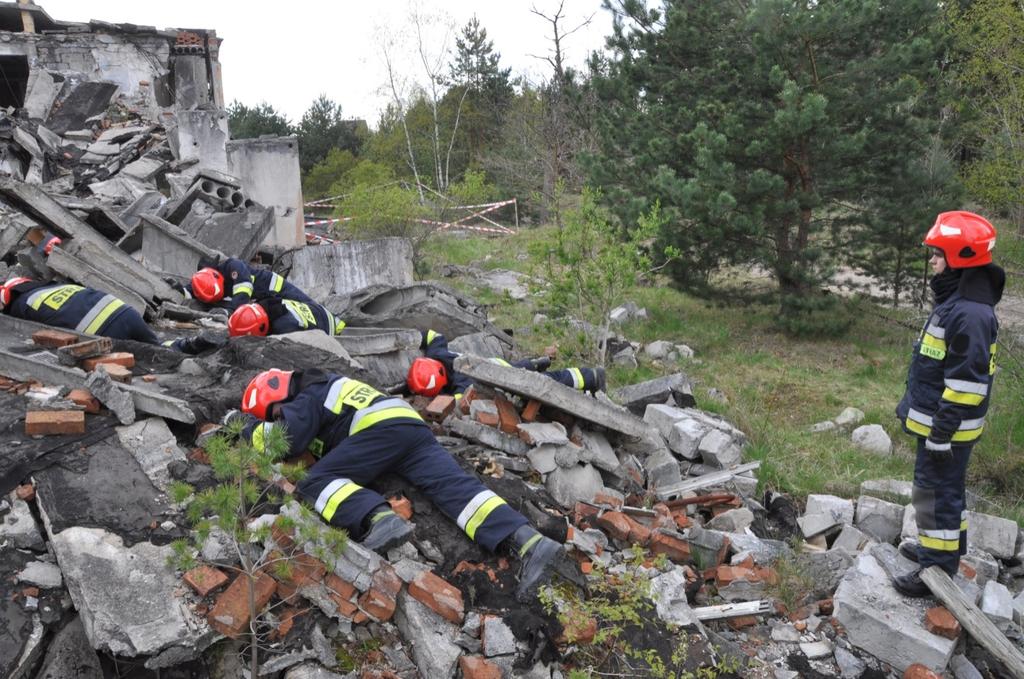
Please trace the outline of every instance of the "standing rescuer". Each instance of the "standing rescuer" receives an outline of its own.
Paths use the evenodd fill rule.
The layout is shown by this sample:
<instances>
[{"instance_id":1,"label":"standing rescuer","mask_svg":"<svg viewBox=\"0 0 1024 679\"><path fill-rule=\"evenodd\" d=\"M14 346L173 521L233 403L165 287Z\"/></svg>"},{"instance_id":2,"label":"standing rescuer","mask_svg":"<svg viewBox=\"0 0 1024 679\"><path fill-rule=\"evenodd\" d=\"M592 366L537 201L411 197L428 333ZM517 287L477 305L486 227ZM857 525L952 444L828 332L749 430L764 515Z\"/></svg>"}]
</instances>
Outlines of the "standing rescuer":
<instances>
[{"instance_id":1,"label":"standing rescuer","mask_svg":"<svg viewBox=\"0 0 1024 679\"><path fill-rule=\"evenodd\" d=\"M960 556L966 552L965 481L969 457L983 430L993 382L998 324L993 308L1001 299L1006 273L991 261L997 231L984 217L965 211L942 212L923 241L931 250L930 266L935 274L930 282L936 302L914 347L908 374L906 392L896 410L904 429L917 437L913 495L920 544L904 543L899 552L920 565L914 571L893 578L894 587L905 596L922 597L931 592L920 576L921 570L935 564L952 577L958 570Z\"/></svg>"},{"instance_id":2,"label":"standing rescuer","mask_svg":"<svg viewBox=\"0 0 1024 679\"><path fill-rule=\"evenodd\" d=\"M364 486L385 472L395 472L420 489L473 540L490 551L504 550L522 560L516 597L526 601L546 578L562 553L561 545L537 532L527 520L476 478L462 470L436 439L420 415L401 398L389 396L360 381L317 370L294 372L274 369L258 374L243 392L241 416L247 419L241 435L260 451L273 428L282 428L289 445L287 458L299 455L309 448L325 452L298 485L298 492L329 524L343 528L368 548L383 553L409 539L413 526L395 514L382 496Z\"/></svg>"}]
</instances>

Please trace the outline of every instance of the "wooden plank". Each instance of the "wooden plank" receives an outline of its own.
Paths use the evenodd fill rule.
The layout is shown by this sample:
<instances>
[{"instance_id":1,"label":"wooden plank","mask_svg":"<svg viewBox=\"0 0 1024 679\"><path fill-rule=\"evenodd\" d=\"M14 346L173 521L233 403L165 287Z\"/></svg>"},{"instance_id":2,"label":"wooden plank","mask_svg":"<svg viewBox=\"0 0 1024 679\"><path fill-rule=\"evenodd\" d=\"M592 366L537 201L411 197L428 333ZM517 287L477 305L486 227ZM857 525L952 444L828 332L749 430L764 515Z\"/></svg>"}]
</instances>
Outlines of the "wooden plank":
<instances>
[{"instance_id":1,"label":"wooden plank","mask_svg":"<svg viewBox=\"0 0 1024 679\"><path fill-rule=\"evenodd\" d=\"M954 583L948 575L937 566L931 566L921 571L921 578L934 594L956 618L967 632L1002 663L1014 677L1024 677L1024 657L1005 636L996 627L978 607L974 605Z\"/></svg>"},{"instance_id":2,"label":"wooden plank","mask_svg":"<svg viewBox=\"0 0 1024 679\"><path fill-rule=\"evenodd\" d=\"M53 248L47 260L47 265L62 275L84 286L94 288L113 295L133 308L141 314L145 313L147 309L146 303L142 297L132 290L94 268L86 262L68 253L61 246Z\"/></svg>"},{"instance_id":3,"label":"wooden plank","mask_svg":"<svg viewBox=\"0 0 1024 679\"><path fill-rule=\"evenodd\" d=\"M0 375L22 381L36 380L51 385L64 385L74 388L84 388L87 373L77 368L72 368L51 364L41 360L0 350ZM188 407L185 401L128 384L117 384L117 386L131 395L136 409L142 412L190 424L195 422L195 415Z\"/></svg>"},{"instance_id":4,"label":"wooden plank","mask_svg":"<svg viewBox=\"0 0 1024 679\"><path fill-rule=\"evenodd\" d=\"M761 466L759 460L735 466L730 469L718 471L691 479L686 480L672 486L657 489L656 493L659 499L664 499L676 495L720 484L744 472L756 470Z\"/></svg>"}]
</instances>

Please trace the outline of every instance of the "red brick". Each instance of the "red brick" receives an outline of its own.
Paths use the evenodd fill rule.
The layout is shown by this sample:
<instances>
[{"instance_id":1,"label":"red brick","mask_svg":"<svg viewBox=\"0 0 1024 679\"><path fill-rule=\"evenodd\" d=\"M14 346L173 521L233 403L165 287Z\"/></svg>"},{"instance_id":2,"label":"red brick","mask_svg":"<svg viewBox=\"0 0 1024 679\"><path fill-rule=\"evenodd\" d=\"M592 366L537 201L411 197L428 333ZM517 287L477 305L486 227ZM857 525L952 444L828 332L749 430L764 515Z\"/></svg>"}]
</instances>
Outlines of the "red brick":
<instances>
[{"instance_id":1,"label":"red brick","mask_svg":"<svg viewBox=\"0 0 1024 679\"><path fill-rule=\"evenodd\" d=\"M658 554L664 554L671 560L675 562L686 562L690 560L690 548L688 543L684 540L659 530L652 532L648 545L652 552Z\"/></svg>"},{"instance_id":2,"label":"red brick","mask_svg":"<svg viewBox=\"0 0 1024 679\"><path fill-rule=\"evenodd\" d=\"M356 592L355 586L345 581L333 573L328 573L323 581L329 592L329 596L338 606L345 616L350 616L355 612L356 608L352 601Z\"/></svg>"},{"instance_id":3,"label":"red brick","mask_svg":"<svg viewBox=\"0 0 1024 679\"><path fill-rule=\"evenodd\" d=\"M617 510L621 509L623 502L620 498L603 492L599 492L594 495L593 502L596 504L609 506Z\"/></svg>"},{"instance_id":4,"label":"red brick","mask_svg":"<svg viewBox=\"0 0 1024 679\"><path fill-rule=\"evenodd\" d=\"M102 368L110 377L114 381L127 384L131 384L133 375L130 369L117 364L102 364Z\"/></svg>"},{"instance_id":5,"label":"red brick","mask_svg":"<svg viewBox=\"0 0 1024 679\"><path fill-rule=\"evenodd\" d=\"M834 602L832 598L824 599L818 602L818 614L824 616L831 616L834 611Z\"/></svg>"},{"instance_id":6,"label":"red brick","mask_svg":"<svg viewBox=\"0 0 1024 679\"><path fill-rule=\"evenodd\" d=\"M626 540L629 536L632 527L630 519L623 513L616 511L605 511L597 520L597 524L609 537L620 540Z\"/></svg>"},{"instance_id":7,"label":"red brick","mask_svg":"<svg viewBox=\"0 0 1024 679\"><path fill-rule=\"evenodd\" d=\"M304 611L294 607L284 608L278 616L278 626L274 634L276 638L281 639L285 637L291 630L294 625L294 620L304 614Z\"/></svg>"},{"instance_id":8,"label":"red brick","mask_svg":"<svg viewBox=\"0 0 1024 679\"><path fill-rule=\"evenodd\" d=\"M141 377L144 382L150 383L154 382L157 380L157 376L152 374L148 374Z\"/></svg>"},{"instance_id":9,"label":"red brick","mask_svg":"<svg viewBox=\"0 0 1024 679\"><path fill-rule=\"evenodd\" d=\"M393 498L389 498L388 501L393 511L399 516L406 520L411 520L413 513L413 509L411 501L407 498L403 496Z\"/></svg>"},{"instance_id":10,"label":"red brick","mask_svg":"<svg viewBox=\"0 0 1024 679\"><path fill-rule=\"evenodd\" d=\"M461 625L464 615L464 605L461 591L443 579L428 571L422 571L409 585L409 594L413 597L450 622Z\"/></svg>"},{"instance_id":11,"label":"red brick","mask_svg":"<svg viewBox=\"0 0 1024 679\"><path fill-rule=\"evenodd\" d=\"M24 484L16 487L15 492L18 499L28 502L33 500L35 497L35 490L33 484Z\"/></svg>"},{"instance_id":12,"label":"red brick","mask_svg":"<svg viewBox=\"0 0 1024 679\"><path fill-rule=\"evenodd\" d=\"M438 395L430 402L425 411L426 419L439 422L447 418L455 408L455 397L448 395Z\"/></svg>"},{"instance_id":13,"label":"red brick","mask_svg":"<svg viewBox=\"0 0 1024 679\"><path fill-rule=\"evenodd\" d=\"M94 414L99 412L101 407L99 400L94 397L88 389L72 389L68 395L69 400L85 408L85 412Z\"/></svg>"},{"instance_id":14,"label":"red brick","mask_svg":"<svg viewBox=\"0 0 1024 679\"><path fill-rule=\"evenodd\" d=\"M28 597L39 597L40 591L38 587L32 586L22 588L21 592L23 596Z\"/></svg>"},{"instance_id":15,"label":"red brick","mask_svg":"<svg viewBox=\"0 0 1024 679\"><path fill-rule=\"evenodd\" d=\"M944 637L951 640L955 640L959 638L961 630L960 624L952 614L943 606L928 608L925 614L925 625L927 630L933 634Z\"/></svg>"},{"instance_id":16,"label":"red brick","mask_svg":"<svg viewBox=\"0 0 1024 679\"><path fill-rule=\"evenodd\" d=\"M475 385L471 385L462 395L461 398L457 399L457 404L460 411L464 414L469 414L471 401L477 396L477 391Z\"/></svg>"},{"instance_id":17,"label":"red brick","mask_svg":"<svg viewBox=\"0 0 1024 679\"><path fill-rule=\"evenodd\" d=\"M475 415L475 420L484 425L495 428L499 426L500 422L498 414L483 410L479 410Z\"/></svg>"},{"instance_id":18,"label":"red brick","mask_svg":"<svg viewBox=\"0 0 1024 679\"><path fill-rule=\"evenodd\" d=\"M597 631L597 620L594 618L588 618L583 620L575 619L569 619L566 624L563 631L563 635L567 643L588 644L594 641Z\"/></svg>"},{"instance_id":19,"label":"red brick","mask_svg":"<svg viewBox=\"0 0 1024 679\"><path fill-rule=\"evenodd\" d=\"M300 588L314 584L324 579L327 569L326 565L319 560L303 552L299 552L289 557L278 554L276 558L287 558L287 564L289 573L287 577L279 577L278 579L291 585L296 588Z\"/></svg>"},{"instance_id":20,"label":"red brick","mask_svg":"<svg viewBox=\"0 0 1024 679\"><path fill-rule=\"evenodd\" d=\"M59 352L77 360L81 360L108 353L112 350L113 344L111 339L103 337L80 342L60 348Z\"/></svg>"},{"instance_id":21,"label":"red brick","mask_svg":"<svg viewBox=\"0 0 1024 679\"><path fill-rule=\"evenodd\" d=\"M942 679L941 675L934 672L927 667L921 664L915 664L908 667L903 674L903 679Z\"/></svg>"},{"instance_id":22,"label":"red brick","mask_svg":"<svg viewBox=\"0 0 1024 679\"><path fill-rule=\"evenodd\" d=\"M220 570L206 565L201 565L185 573L184 578L185 582L202 597L206 596L212 591L219 588L228 581L228 577Z\"/></svg>"},{"instance_id":23,"label":"red brick","mask_svg":"<svg viewBox=\"0 0 1024 679\"><path fill-rule=\"evenodd\" d=\"M960 561L959 568L960 572L968 579L975 579L977 572L973 567L964 561Z\"/></svg>"},{"instance_id":24,"label":"red brick","mask_svg":"<svg viewBox=\"0 0 1024 679\"><path fill-rule=\"evenodd\" d=\"M540 401L534 400L530 400L524 408L521 416L523 421L528 422L533 422L537 420L542 404Z\"/></svg>"},{"instance_id":25,"label":"red brick","mask_svg":"<svg viewBox=\"0 0 1024 679\"><path fill-rule=\"evenodd\" d=\"M664 528L670 530L677 530L677 525L669 507L663 503L657 503L652 508L656 515L653 524L653 528Z\"/></svg>"},{"instance_id":26,"label":"red brick","mask_svg":"<svg viewBox=\"0 0 1024 679\"><path fill-rule=\"evenodd\" d=\"M378 622L386 622L393 616L396 608L396 598L403 583L389 563L383 563L379 569L374 574L370 589L361 596L358 601L359 609Z\"/></svg>"},{"instance_id":27,"label":"red brick","mask_svg":"<svg viewBox=\"0 0 1024 679\"><path fill-rule=\"evenodd\" d=\"M519 414L516 410L512 402L505 398L500 396L495 398L495 404L498 410L499 428L506 433L515 435L518 431L517 427L521 420Z\"/></svg>"},{"instance_id":28,"label":"red brick","mask_svg":"<svg viewBox=\"0 0 1024 679\"><path fill-rule=\"evenodd\" d=\"M759 624L759 619L755 616L738 616L740 617L729 618L727 621L728 626L734 630L739 630Z\"/></svg>"},{"instance_id":29,"label":"red brick","mask_svg":"<svg viewBox=\"0 0 1024 679\"><path fill-rule=\"evenodd\" d=\"M628 541L632 544L646 545L650 538L652 532L650 528L627 515L627 519L630 521L630 529L628 537Z\"/></svg>"},{"instance_id":30,"label":"red brick","mask_svg":"<svg viewBox=\"0 0 1024 679\"><path fill-rule=\"evenodd\" d=\"M25 425L25 434L32 435L85 434L85 413L81 411L31 411L26 414Z\"/></svg>"},{"instance_id":31,"label":"red brick","mask_svg":"<svg viewBox=\"0 0 1024 679\"><path fill-rule=\"evenodd\" d=\"M113 352L90 358L83 360L82 367L87 371L93 371L98 365L107 364L119 365L128 368L134 367L135 363L134 355L128 352Z\"/></svg>"},{"instance_id":32,"label":"red brick","mask_svg":"<svg viewBox=\"0 0 1024 679\"><path fill-rule=\"evenodd\" d=\"M33 333L32 338L33 342L38 345L49 348L57 348L77 343L79 340L78 336L70 333L53 330L40 330Z\"/></svg>"},{"instance_id":33,"label":"red brick","mask_svg":"<svg viewBox=\"0 0 1024 679\"><path fill-rule=\"evenodd\" d=\"M749 582L758 582L762 580L754 569L742 566L733 566L719 565L716 570L715 574L715 578L719 586L725 586L737 580L743 580Z\"/></svg>"},{"instance_id":34,"label":"red brick","mask_svg":"<svg viewBox=\"0 0 1024 679\"><path fill-rule=\"evenodd\" d=\"M600 510L592 505L587 503L580 502L576 502L573 509L574 518L577 523L583 520L595 517L599 514Z\"/></svg>"},{"instance_id":35,"label":"red brick","mask_svg":"<svg viewBox=\"0 0 1024 679\"><path fill-rule=\"evenodd\" d=\"M459 658L459 664L462 671L463 679L501 679L502 675L500 668L493 663L480 656L468 656L464 655Z\"/></svg>"},{"instance_id":36,"label":"red brick","mask_svg":"<svg viewBox=\"0 0 1024 679\"><path fill-rule=\"evenodd\" d=\"M212 627L226 636L236 638L248 629L250 621L249 596L250 587L248 577L241 573L218 598L214 607L207 616L208 622ZM276 588L276 581L267 573L260 573L255 580L253 589L256 612L262 611L273 595Z\"/></svg>"},{"instance_id":37,"label":"red brick","mask_svg":"<svg viewBox=\"0 0 1024 679\"><path fill-rule=\"evenodd\" d=\"M685 510L677 510L672 512L672 516L676 526L677 530L683 530L688 528L692 525L692 521L687 514Z\"/></svg>"}]
</instances>

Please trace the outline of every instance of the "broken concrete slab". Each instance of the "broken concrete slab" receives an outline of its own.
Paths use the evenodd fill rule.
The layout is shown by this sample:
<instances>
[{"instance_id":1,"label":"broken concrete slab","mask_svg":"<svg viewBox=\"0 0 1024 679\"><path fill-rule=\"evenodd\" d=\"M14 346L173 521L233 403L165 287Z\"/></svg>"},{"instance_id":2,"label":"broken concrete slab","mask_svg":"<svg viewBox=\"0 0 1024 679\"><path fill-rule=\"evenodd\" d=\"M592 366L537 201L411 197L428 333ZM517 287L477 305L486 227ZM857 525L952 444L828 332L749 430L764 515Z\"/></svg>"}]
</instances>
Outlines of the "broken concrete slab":
<instances>
[{"instance_id":1,"label":"broken concrete slab","mask_svg":"<svg viewBox=\"0 0 1024 679\"><path fill-rule=\"evenodd\" d=\"M147 305L143 298L132 289L125 286L120 282L106 275L83 260L70 254L61 247L55 247L47 259L47 265L55 271L72 280L84 286L90 287L110 293L130 306L142 315L147 311Z\"/></svg>"},{"instance_id":2,"label":"broken concrete slab","mask_svg":"<svg viewBox=\"0 0 1024 679\"><path fill-rule=\"evenodd\" d=\"M997 628L1004 632L1008 631L1012 624L1014 615L1014 601L1012 595L1006 586L994 580L989 580L984 586L980 608L985 615L995 624Z\"/></svg>"},{"instance_id":3,"label":"broken concrete slab","mask_svg":"<svg viewBox=\"0 0 1024 679\"><path fill-rule=\"evenodd\" d=\"M75 85L68 96L64 99L60 106L51 112L45 123L46 127L59 135L63 135L70 130L78 130L83 128L88 119L101 113L107 109L111 99L118 90L118 85L110 82L83 81Z\"/></svg>"},{"instance_id":4,"label":"broken concrete slab","mask_svg":"<svg viewBox=\"0 0 1024 679\"><path fill-rule=\"evenodd\" d=\"M816 494L809 494L807 497L805 514L821 513L829 514L842 524L852 524L855 517L855 509L853 501L832 495Z\"/></svg>"},{"instance_id":5,"label":"broken concrete slab","mask_svg":"<svg viewBox=\"0 0 1024 679\"><path fill-rule=\"evenodd\" d=\"M449 350L459 354L469 354L477 356L504 358L505 348L497 338L487 332L481 332L460 336L449 341Z\"/></svg>"},{"instance_id":6,"label":"broken concrete slab","mask_svg":"<svg viewBox=\"0 0 1024 679\"><path fill-rule=\"evenodd\" d=\"M362 364L351 356L337 338L331 336L320 330L306 330L282 335L267 337L268 341L274 343L297 343L321 349L356 367L362 367Z\"/></svg>"},{"instance_id":7,"label":"broken concrete slab","mask_svg":"<svg viewBox=\"0 0 1024 679\"><path fill-rule=\"evenodd\" d=\"M422 339L420 330L400 328L363 328L346 325L342 334L335 338L345 349L352 356L378 355L401 351L413 351L418 352ZM450 342L450 348L454 342Z\"/></svg>"},{"instance_id":8,"label":"broken concrete slab","mask_svg":"<svg viewBox=\"0 0 1024 679\"><path fill-rule=\"evenodd\" d=\"M194 657L213 639L204 618L196 617L175 592L180 586L179 578L167 562L174 556L171 547L142 542L128 548L119 537L100 529L75 526L50 535L51 543L67 582L68 591L81 617L86 635L95 649L126 657L153 656L175 649Z\"/></svg>"},{"instance_id":9,"label":"broken concrete slab","mask_svg":"<svg viewBox=\"0 0 1024 679\"><path fill-rule=\"evenodd\" d=\"M63 85L63 79L57 81L51 73L42 68L34 68L30 70L25 92L24 109L30 119L44 120L48 118L54 102Z\"/></svg>"},{"instance_id":10,"label":"broken concrete slab","mask_svg":"<svg viewBox=\"0 0 1024 679\"><path fill-rule=\"evenodd\" d=\"M730 533L741 532L753 523L755 517L752 511L744 506L726 511L714 517L706 523L706 528Z\"/></svg>"},{"instance_id":11,"label":"broken concrete slab","mask_svg":"<svg viewBox=\"0 0 1024 679\"><path fill-rule=\"evenodd\" d=\"M515 456L526 456L532 448L519 438L505 433L496 428L487 426L468 419L453 417L448 420L448 425L454 434Z\"/></svg>"},{"instance_id":12,"label":"broken concrete slab","mask_svg":"<svg viewBox=\"0 0 1024 679\"><path fill-rule=\"evenodd\" d=\"M135 421L136 417L135 405L131 395L122 390L110 377L105 371L96 370L90 373L84 381L84 387L117 417L121 425L130 425Z\"/></svg>"},{"instance_id":13,"label":"broken concrete slab","mask_svg":"<svg viewBox=\"0 0 1024 679\"><path fill-rule=\"evenodd\" d=\"M63 579L61 571L57 565L50 563L38 561L33 561L28 564L20 571L16 575L16 581L18 582L36 586L45 589L53 589L61 587L63 583Z\"/></svg>"},{"instance_id":14,"label":"broken concrete slab","mask_svg":"<svg viewBox=\"0 0 1024 679\"><path fill-rule=\"evenodd\" d=\"M45 551L45 543L29 507L26 502L18 498L16 494L12 492L7 497L6 501L10 508L2 517L2 523L0 523L0 545L5 544L21 549L40 551Z\"/></svg>"},{"instance_id":15,"label":"broken concrete slab","mask_svg":"<svg viewBox=\"0 0 1024 679\"><path fill-rule=\"evenodd\" d=\"M38 673L35 675L36 679L103 679L104 675L99 658L89 641L79 616L75 616L59 630L50 642Z\"/></svg>"},{"instance_id":16,"label":"broken concrete slab","mask_svg":"<svg viewBox=\"0 0 1024 679\"><path fill-rule=\"evenodd\" d=\"M256 204L239 211L213 214L189 228L184 229L197 241L212 249L223 252L228 255L247 261L254 257L262 241L274 224L274 213L272 209Z\"/></svg>"},{"instance_id":17,"label":"broken concrete slab","mask_svg":"<svg viewBox=\"0 0 1024 679\"><path fill-rule=\"evenodd\" d=\"M151 417L130 425L117 428L117 436L123 446L132 453L142 470L154 485L165 493L169 491L172 478L169 468L170 464L187 462L185 453L178 445L176 439L162 419Z\"/></svg>"},{"instance_id":18,"label":"broken concrete slab","mask_svg":"<svg viewBox=\"0 0 1024 679\"><path fill-rule=\"evenodd\" d=\"M583 449L580 458L582 462L589 463L599 469L611 472L617 472L621 465L608 438L599 432L582 431Z\"/></svg>"},{"instance_id":19,"label":"broken concrete slab","mask_svg":"<svg viewBox=\"0 0 1024 679\"><path fill-rule=\"evenodd\" d=\"M199 267L199 262L224 258L222 253L209 247L193 238L187 233L173 224L153 215L144 214L140 216L142 227L142 257L147 266L159 272L189 278Z\"/></svg>"},{"instance_id":20,"label":"broken concrete slab","mask_svg":"<svg viewBox=\"0 0 1024 679\"><path fill-rule=\"evenodd\" d=\"M604 483L600 473L592 466L588 464L582 464L567 468L559 466L548 475L545 485L552 497L563 507L570 508L578 501L589 502L593 501L595 495L603 489Z\"/></svg>"},{"instance_id":21,"label":"broken concrete slab","mask_svg":"<svg viewBox=\"0 0 1024 679\"><path fill-rule=\"evenodd\" d=\"M624 406L638 416L643 416L647 405L654 404L665 404L670 401L679 407L692 407L696 405L689 379L683 372L670 375L623 387L615 391L612 395L614 400Z\"/></svg>"},{"instance_id":22,"label":"broken concrete slab","mask_svg":"<svg viewBox=\"0 0 1024 679\"><path fill-rule=\"evenodd\" d=\"M399 288L413 285L412 244L407 238L384 238L373 240L355 240L325 245L307 246L292 254L291 269L288 276L289 280L316 300L321 301L332 295L345 295L377 285Z\"/></svg>"},{"instance_id":23,"label":"broken concrete slab","mask_svg":"<svg viewBox=\"0 0 1024 679\"><path fill-rule=\"evenodd\" d=\"M708 433L701 439L698 450L705 464L716 468L723 469L740 463L742 458L741 447L735 443L732 436L720 430L716 429Z\"/></svg>"},{"instance_id":24,"label":"broken concrete slab","mask_svg":"<svg viewBox=\"0 0 1024 679\"><path fill-rule=\"evenodd\" d=\"M455 368L476 381L495 386L525 396L566 411L581 419L630 436L643 437L650 434L650 428L646 423L627 411L618 409L537 373L498 365L478 357L463 356L456 360Z\"/></svg>"},{"instance_id":25,"label":"broken concrete slab","mask_svg":"<svg viewBox=\"0 0 1024 679\"><path fill-rule=\"evenodd\" d=\"M440 678L453 676L457 662L463 651L455 642L459 631L456 626L440 618L430 609L409 595L407 591L403 591L398 595L395 622L407 643L411 646L412 658L422 676Z\"/></svg>"},{"instance_id":26,"label":"broken concrete slab","mask_svg":"<svg viewBox=\"0 0 1024 679\"><path fill-rule=\"evenodd\" d=\"M930 633L923 626L925 608L933 605L929 599L911 599L902 596L893 589L889 575L875 557L868 553L862 553L846 573L834 595L835 616L844 627L851 643L894 667L901 672L914 663L922 663L934 671L943 672L956 646L956 642Z\"/></svg>"},{"instance_id":27,"label":"broken concrete slab","mask_svg":"<svg viewBox=\"0 0 1024 679\"><path fill-rule=\"evenodd\" d=\"M862 550L873 539L852 525L845 525L838 536L833 543L831 549L835 550L838 549L854 555Z\"/></svg>"},{"instance_id":28,"label":"broken concrete slab","mask_svg":"<svg viewBox=\"0 0 1024 679\"><path fill-rule=\"evenodd\" d=\"M857 501L855 524L858 528L882 543L894 543L900 536L903 525L904 506L900 505L862 494Z\"/></svg>"},{"instance_id":29,"label":"broken concrete slab","mask_svg":"<svg viewBox=\"0 0 1024 679\"><path fill-rule=\"evenodd\" d=\"M332 296L322 303L329 309L345 319L351 325L363 327L399 327L433 329L443 334L450 340L466 334L485 332L494 336L509 348L514 344L512 338L487 320L486 309L456 292L435 283L420 282L409 286L396 288L384 286L374 286L348 296Z\"/></svg>"},{"instance_id":30,"label":"broken concrete slab","mask_svg":"<svg viewBox=\"0 0 1024 679\"><path fill-rule=\"evenodd\" d=\"M670 570L651 579L650 586L650 594L655 603L655 609L659 618L668 624L686 628L695 627L702 630L702 626L686 600L686 588L688 584L685 568L676 566Z\"/></svg>"},{"instance_id":31,"label":"broken concrete slab","mask_svg":"<svg viewBox=\"0 0 1024 679\"><path fill-rule=\"evenodd\" d=\"M516 426L520 437L529 444L534 446L545 445L564 446L570 442L565 428L561 423L555 422L542 423L535 422L533 423L521 423Z\"/></svg>"}]
</instances>

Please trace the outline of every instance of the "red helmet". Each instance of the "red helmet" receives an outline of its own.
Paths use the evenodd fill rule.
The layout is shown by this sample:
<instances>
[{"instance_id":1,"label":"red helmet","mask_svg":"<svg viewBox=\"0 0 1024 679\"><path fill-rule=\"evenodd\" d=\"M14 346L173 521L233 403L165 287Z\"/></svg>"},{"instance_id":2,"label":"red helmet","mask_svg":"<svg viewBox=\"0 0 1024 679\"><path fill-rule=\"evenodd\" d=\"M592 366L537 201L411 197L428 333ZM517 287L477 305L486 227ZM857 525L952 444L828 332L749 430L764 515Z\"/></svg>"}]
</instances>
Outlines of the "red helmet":
<instances>
[{"instance_id":1,"label":"red helmet","mask_svg":"<svg viewBox=\"0 0 1024 679\"><path fill-rule=\"evenodd\" d=\"M990 222L979 215L964 211L952 211L939 214L936 221L925 237L924 244L942 250L949 266L955 269L983 266L992 262L991 252L996 243L996 230Z\"/></svg>"},{"instance_id":2,"label":"red helmet","mask_svg":"<svg viewBox=\"0 0 1024 679\"><path fill-rule=\"evenodd\" d=\"M447 375L445 366L438 360L422 357L418 357L413 362L409 370L407 378L407 385L412 392L419 395L430 397L436 396L447 383Z\"/></svg>"},{"instance_id":3,"label":"red helmet","mask_svg":"<svg viewBox=\"0 0 1024 679\"><path fill-rule=\"evenodd\" d=\"M231 315L228 321L229 336L234 337L250 335L257 336L265 336L269 333L270 325L270 318L266 311L260 304L250 303L239 306Z\"/></svg>"},{"instance_id":4,"label":"red helmet","mask_svg":"<svg viewBox=\"0 0 1024 679\"><path fill-rule=\"evenodd\" d=\"M25 277L15 277L5 282L0 288L0 308L6 307L11 302L11 289L18 285L28 282L32 282L32 279Z\"/></svg>"},{"instance_id":5,"label":"red helmet","mask_svg":"<svg viewBox=\"0 0 1024 679\"><path fill-rule=\"evenodd\" d=\"M49 256L51 253L54 247L62 244L62 239L57 236L51 236L45 243L43 246L43 251L45 255Z\"/></svg>"},{"instance_id":6,"label":"red helmet","mask_svg":"<svg viewBox=\"0 0 1024 679\"><path fill-rule=\"evenodd\" d=\"M288 398L290 385L293 372L272 369L259 374L251 380L243 393L241 407L242 411L262 420L267 420L270 409L273 405Z\"/></svg>"},{"instance_id":7,"label":"red helmet","mask_svg":"<svg viewBox=\"0 0 1024 679\"><path fill-rule=\"evenodd\" d=\"M211 267L206 267L194 273L191 279L192 290L196 298L205 303L212 303L217 302L223 299L225 291L225 284L223 275L218 271Z\"/></svg>"}]
</instances>

